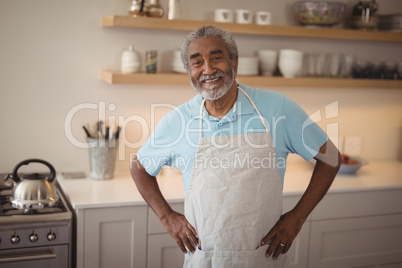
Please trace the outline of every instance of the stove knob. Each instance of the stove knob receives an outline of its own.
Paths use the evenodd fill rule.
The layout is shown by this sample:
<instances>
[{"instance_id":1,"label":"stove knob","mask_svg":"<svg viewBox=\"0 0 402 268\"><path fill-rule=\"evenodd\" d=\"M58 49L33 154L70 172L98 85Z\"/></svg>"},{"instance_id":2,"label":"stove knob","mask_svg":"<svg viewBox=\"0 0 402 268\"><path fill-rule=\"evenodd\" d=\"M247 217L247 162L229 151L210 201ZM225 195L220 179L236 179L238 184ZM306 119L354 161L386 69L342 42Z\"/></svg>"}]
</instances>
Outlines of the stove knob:
<instances>
[{"instance_id":1,"label":"stove knob","mask_svg":"<svg viewBox=\"0 0 402 268\"><path fill-rule=\"evenodd\" d=\"M47 238L49 241L53 241L57 238L56 237L55 233L51 232L49 232L47 236Z\"/></svg>"},{"instance_id":2,"label":"stove knob","mask_svg":"<svg viewBox=\"0 0 402 268\"><path fill-rule=\"evenodd\" d=\"M18 244L20 241L20 237L15 233L11 238L11 243L14 244Z\"/></svg>"},{"instance_id":3,"label":"stove knob","mask_svg":"<svg viewBox=\"0 0 402 268\"><path fill-rule=\"evenodd\" d=\"M39 239L37 234L33 233L29 236L29 240L33 243L37 242L38 240Z\"/></svg>"}]
</instances>

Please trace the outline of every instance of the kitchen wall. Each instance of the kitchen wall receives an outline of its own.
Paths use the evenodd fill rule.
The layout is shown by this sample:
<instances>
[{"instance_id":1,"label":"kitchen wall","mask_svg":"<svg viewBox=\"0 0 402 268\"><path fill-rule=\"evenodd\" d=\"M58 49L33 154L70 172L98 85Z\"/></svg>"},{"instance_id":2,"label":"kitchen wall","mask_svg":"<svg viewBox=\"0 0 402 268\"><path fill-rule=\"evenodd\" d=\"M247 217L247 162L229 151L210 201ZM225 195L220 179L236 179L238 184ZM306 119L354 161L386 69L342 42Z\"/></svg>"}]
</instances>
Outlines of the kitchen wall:
<instances>
[{"instance_id":1,"label":"kitchen wall","mask_svg":"<svg viewBox=\"0 0 402 268\"><path fill-rule=\"evenodd\" d=\"M126 127L122 133L121 146L121 158L117 167L128 172L128 154L135 151L145 141L153 127L151 121L157 122L168 109L168 105L179 105L196 95L190 86L118 85L110 85L100 80L100 69L119 69L120 54L131 44L143 56L147 49L157 49L159 54L159 71L169 71L169 57L173 50L179 48L186 32L102 27L101 20L103 15L126 15L130 4L129 0L1 0L0 5L0 132L0 171L9 171L20 161L33 157L42 158L54 164L57 171L88 171L88 151L76 145L85 141L82 125L89 122L94 122L101 116L120 118ZM336 101L339 103L339 117L319 123L324 129L328 123L339 123L339 136L360 136L362 140L362 155L370 160L381 159L388 160L400 158L402 138L402 89L324 88L289 88L267 87L263 89L282 92L298 103L310 114ZM296 48L308 52L316 51L349 53L368 60L402 60L402 47L400 43L366 42L339 40L260 36L252 36L236 34L241 56L253 56L258 49ZM273 23L281 25L296 25L292 9L292 0L275 1L271 0L242 0L206 1L182 0L182 19L210 19L214 9L224 7L271 11ZM381 14L402 12L402 0L378 0ZM151 112L151 104L163 105ZM167 10L167 0L161 0L162 6ZM356 1L342 1L351 3Z\"/></svg>"}]
</instances>

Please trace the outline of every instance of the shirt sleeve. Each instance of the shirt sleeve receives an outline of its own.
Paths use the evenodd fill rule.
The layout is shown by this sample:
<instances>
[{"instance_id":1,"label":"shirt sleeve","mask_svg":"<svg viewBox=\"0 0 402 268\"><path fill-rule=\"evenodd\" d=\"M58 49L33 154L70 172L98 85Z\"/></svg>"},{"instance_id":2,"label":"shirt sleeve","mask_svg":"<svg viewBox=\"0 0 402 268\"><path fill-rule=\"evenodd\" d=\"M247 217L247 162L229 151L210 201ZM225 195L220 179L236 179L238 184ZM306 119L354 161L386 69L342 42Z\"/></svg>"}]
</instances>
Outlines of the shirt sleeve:
<instances>
[{"instance_id":1,"label":"shirt sleeve","mask_svg":"<svg viewBox=\"0 0 402 268\"><path fill-rule=\"evenodd\" d=\"M171 111L162 118L151 135L140 149L137 154L137 158L143 166L149 175L156 176L164 165L170 166L172 162L172 158L174 153L174 147L178 142L183 133L180 132L184 129L181 126L181 121L175 113L175 111Z\"/></svg>"},{"instance_id":2,"label":"shirt sleeve","mask_svg":"<svg viewBox=\"0 0 402 268\"><path fill-rule=\"evenodd\" d=\"M300 106L293 101L287 98L285 98L283 107L285 116L286 115L284 137L287 148L290 153L294 153L299 155L307 161L310 161L318 153L321 146L328 140L328 136L307 114Z\"/></svg>"}]
</instances>

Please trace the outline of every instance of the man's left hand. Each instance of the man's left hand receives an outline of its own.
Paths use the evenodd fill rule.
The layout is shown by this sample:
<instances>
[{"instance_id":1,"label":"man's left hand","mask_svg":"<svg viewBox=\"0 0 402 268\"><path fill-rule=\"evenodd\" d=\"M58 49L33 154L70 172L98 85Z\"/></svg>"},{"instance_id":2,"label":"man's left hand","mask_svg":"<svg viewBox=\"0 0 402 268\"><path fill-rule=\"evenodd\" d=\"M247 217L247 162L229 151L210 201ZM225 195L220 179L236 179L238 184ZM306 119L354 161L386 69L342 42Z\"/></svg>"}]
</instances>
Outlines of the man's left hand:
<instances>
[{"instance_id":1,"label":"man's left hand","mask_svg":"<svg viewBox=\"0 0 402 268\"><path fill-rule=\"evenodd\" d=\"M266 256L268 257L272 255L272 258L275 260L280 254L284 254L288 251L291 246L293 241L299 232L304 222L298 218L291 211L282 215L279 220L269 232L261 241L261 245L266 245L271 239L271 242L266 252Z\"/></svg>"}]
</instances>

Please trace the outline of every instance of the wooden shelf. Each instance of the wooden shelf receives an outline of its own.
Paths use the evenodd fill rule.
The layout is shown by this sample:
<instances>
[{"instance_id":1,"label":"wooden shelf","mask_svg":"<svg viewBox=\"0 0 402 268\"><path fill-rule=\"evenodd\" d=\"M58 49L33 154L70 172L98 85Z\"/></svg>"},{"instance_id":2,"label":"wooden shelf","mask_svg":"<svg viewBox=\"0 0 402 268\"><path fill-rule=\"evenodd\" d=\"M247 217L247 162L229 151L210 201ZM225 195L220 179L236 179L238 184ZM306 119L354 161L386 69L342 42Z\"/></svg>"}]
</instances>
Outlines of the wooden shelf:
<instances>
[{"instance_id":1,"label":"wooden shelf","mask_svg":"<svg viewBox=\"0 0 402 268\"><path fill-rule=\"evenodd\" d=\"M102 26L109 27L127 27L153 29L178 30L191 31L205 25L213 25L224 29L230 32L235 33L257 35L269 35L278 36L301 37L339 39L370 41L402 42L402 34L393 32L369 31L364 31L348 29L330 28L312 28L300 26L259 25L253 24L221 23L210 21L182 20L170 20L162 18L149 18L145 17L135 18L128 16L104 16L102 20Z\"/></svg>"},{"instance_id":2,"label":"wooden shelf","mask_svg":"<svg viewBox=\"0 0 402 268\"><path fill-rule=\"evenodd\" d=\"M298 87L321 88L393 88L402 89L402 80L367 79L352 79L330 78L313 78L305 77L291 78L275 77L253 76L238 76L238 81L252 87L264 86L265 87ZM123 74L118 71L114 71L102 70L101 75L102 80L110 84L121 84L156 85L190 85L189 78L187 74L167 73L163 73L151 74L143 73Z\"/></svg>"}]
</instances>

